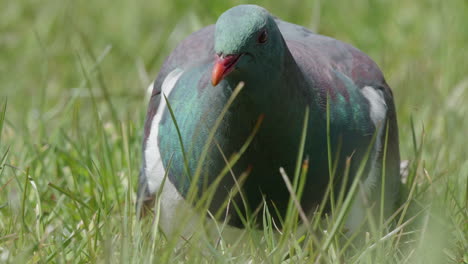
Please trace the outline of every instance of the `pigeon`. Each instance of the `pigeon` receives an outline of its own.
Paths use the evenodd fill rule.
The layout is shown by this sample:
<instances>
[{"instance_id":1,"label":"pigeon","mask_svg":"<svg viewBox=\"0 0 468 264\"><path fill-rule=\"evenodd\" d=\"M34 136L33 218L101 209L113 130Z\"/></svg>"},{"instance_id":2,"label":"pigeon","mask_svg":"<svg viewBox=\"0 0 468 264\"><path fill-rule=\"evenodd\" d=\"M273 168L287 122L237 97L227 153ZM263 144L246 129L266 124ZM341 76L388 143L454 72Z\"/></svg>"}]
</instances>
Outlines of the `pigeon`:
<instances>
[{"instance_id":1,"label":"pigeon","mask_svg":"<svg viewBox=\"0 0 468 264\"><path fill-rule=\"evenodd\" d=\"M207 26L185 38L165 60L153 85L144 128L142 165L139 178L137 209L142 215L157 207L161 229L171 233L187 211L222 222L234 228L243 228L251 224L262 229L262 213L266 208L276 223L282 224L291 200L291 195L280 169L293 184L301 146L308 166L299 203L302 210L310 216L323 201L332 176L331 189L336 197L342 188L347 191L359 174L358 191L354 198L345 224L348 229L357 230L366 219L366 209L380 210L380 199L384 196L385 216L392 212L397 199L400 177L399 171L400 159L397 120L392 92L377 64L359 49L335 39L314 33L304 27L283 21L257 5L238 5L224 12L214 25ZM197 201L208 200L205 207L197 207ZM304 144L300 143L305 130Z\"/></svg>"}]
</instances>

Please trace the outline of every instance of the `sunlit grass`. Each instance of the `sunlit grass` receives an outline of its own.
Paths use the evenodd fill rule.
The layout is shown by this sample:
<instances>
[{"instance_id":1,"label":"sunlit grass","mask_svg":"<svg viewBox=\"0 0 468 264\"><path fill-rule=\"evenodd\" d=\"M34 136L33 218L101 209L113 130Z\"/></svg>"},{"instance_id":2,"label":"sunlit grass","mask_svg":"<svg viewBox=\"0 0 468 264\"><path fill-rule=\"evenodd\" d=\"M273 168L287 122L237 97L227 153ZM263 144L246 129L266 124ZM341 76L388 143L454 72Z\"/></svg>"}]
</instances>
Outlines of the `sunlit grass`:
<instances>
[{"instance_id":1,"label":"sunlit grass","mask_svg":"<svg viewBox=\"0 0 468 264\"><path fill-rule=\"evenodd\" d=\"M394 92L398 115L402 159L410 160L407 180L402 185L400 210L395 214L393 224L369 233L359 245L348 241L338 228L333 237L327 237L337 222L345 196L334 194L338 205L334 216L309 218L314 230L299 232L293 224L288 233L279 234L270 216L276 213L265 210L257 214L264 222L264 230L256 231L249 228L236 244L223 239L214 242L200 236L178 245L178 238L167 237L147 219L141 222L135 216L136 184L141 158L141 142L146 105L145 90L156 75L163 60L180 40L190 33L215 21L220 13L238 2L230 1L159 1L143 2L119 1L27 1L3 1L0 5L0 203L0 262L18 263L33 262L153 262L164 263L187 262L242 263L250 261L271 263L286 262L314 262L320 257L320 263L459 263L468 262L467 211L468 189L468 145L466 141L468 103L468 33L466 26L467 2L462 0L446 1L427 0L415 1L291 1L287 3L266 0L257 2L283 19L310 27L318 32L349 42L371 56L380 66ZM292 185L294 189L299 186L304 158L298 158L298 165ZM300 211L292 199L290 219L300 218ZM225 229L221 223L211 228L216 233Z\"/></svg>"}]
</instances>

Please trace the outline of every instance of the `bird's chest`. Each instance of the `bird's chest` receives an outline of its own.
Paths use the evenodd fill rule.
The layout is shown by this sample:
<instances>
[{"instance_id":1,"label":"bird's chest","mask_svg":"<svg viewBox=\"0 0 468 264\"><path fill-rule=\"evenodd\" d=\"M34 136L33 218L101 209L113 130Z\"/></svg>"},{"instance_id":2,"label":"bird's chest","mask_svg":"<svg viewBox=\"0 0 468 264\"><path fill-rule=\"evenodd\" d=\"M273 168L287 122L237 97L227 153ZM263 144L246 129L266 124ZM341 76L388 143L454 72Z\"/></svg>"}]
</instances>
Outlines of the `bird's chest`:
<instances>
[{"instance_id":1,"label":"bird's chest","mask_svg":"<svg viewBox=\"0 0 468 264\"><path fill-rule=\"evenodd\" d=\"M272 100L262 103L254 102L250 97L239 98L238 102L234 104L227 120L228 124L225 128L225 139L226 144L231 146L226 148L234 151L248 144L248 148L244 153L240 161L241 167L251 167L261 174L269 174L271 170L278 171L279 166L290 166L294 161L298 150L303 121L303 112L302 114L284 102L279 103Z\"/></svg>"}]
</instances>

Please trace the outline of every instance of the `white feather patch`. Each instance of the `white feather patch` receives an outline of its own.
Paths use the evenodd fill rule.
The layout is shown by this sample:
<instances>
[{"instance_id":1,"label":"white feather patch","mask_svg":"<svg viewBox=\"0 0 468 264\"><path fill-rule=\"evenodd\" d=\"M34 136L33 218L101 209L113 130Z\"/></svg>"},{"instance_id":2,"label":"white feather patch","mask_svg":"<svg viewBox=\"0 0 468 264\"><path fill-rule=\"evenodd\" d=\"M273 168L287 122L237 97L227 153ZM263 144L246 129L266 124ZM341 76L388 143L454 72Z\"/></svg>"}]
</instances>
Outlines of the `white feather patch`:
<instances>
[{"instance_id":1,"label":"white feather patch","mask_svg":"<svg viewBox=\"0 0 468 264\"><path fill-rule=\"evenodd\" d=\"M366 215L366 211L371 201L368 202L369 194L375 186L380 173L381 167L378 161L379 154L382 150L382 142L384 134L383 132L385 125L387 113L387 108L382 91L376 89L370 86L365 86L361 91L363 95L368 101L370 105L370 117L377 131L376 139L373 151L370 158L371 166L369 174L365 181L361 185L352 206L346 222L346 226L353 231L357 231L359 227L363 222Z\"/></svg>"},{"instance_id":2,"label":"white feather patch","mask_svg":"<svg viewBox=\"0 0 468 264\"><path fill-rule=\"evenodd\" d=\"M162 118L164 112L167 108L165 99L161 98L158 108L154 117L151 125L150 134L147 141L145 153L145 162L146 160L145 174L147 178L148 189L150 194L154 194L159 188L163 180L165 173L164 167L162 162L158 144L159 124ZM162 85L161 89L161 93L167 96L169 96L170 93L183 72L183 71L179 69L175 69L167 75Z\"/></svg>"},{"instance_id":3,"label":"white feather patch","mask_svg":"<svg viewBox=\"0 0 468 264\"><path fill-rule=\"evenodd\" d=\"M376 89L370 86L366 86L362 89L362 93L369 102L370 106L370 116L373 123L377 131L376 139L376 143L374 149L374 159L378 158L377 157L382 148L382 142L383 132L385 125L387 112L387 108L382 91ZM374 160L374 165L376 165Z\"/></svg>"},{"instance_id":4,"label":"white feather patch","mask_svg":"<svg viewBox=\"0 0 468 264\"><path fill-rule=\"evenodd\" d=\"M167 105L165 99L161 97L159 105L155 115L152 121L150 133L146 145L145 156L146 166L144 169L150 195L153 195L162 188L161 193L161 219L160 223L165 232L171 232L175 225L174 220L176 210L182 206L183 206L185 210L190 210L189 206L184 200L170 180L166 180L163 187L162 185L165 174L165 169L162 161L158 143L159 129L159 124L165 111L167 111ZM167 97L168 97L180 77L184 72L180 69L175 69L166 76L161 88L161 93Z\"/></svg>"},{"instance_id":5,"label":"white feather patch","mask_svg":"<svg viewBox=\"0 0 468 264\"><path fill-rule=\"evenodd\" d=\"M362 93L367 100L369 101L370 105L370 115L371 119L376 127L377 128L382 127L382 122L386 119L387 105L386 105L382 91L376 89L370 86L366 86L362 89Z\"/></svg>"},{"instance_id":6,"label":"white feather patch","mask_svg":"<svg viewBox=\"0 0 468 264\"><path fill-rule=\"evenodd\" d=\"M145 94L146 101L149 101L151 97L153 89L154 83L153 81L148 87Z\"/></svg>"}]
</instances>

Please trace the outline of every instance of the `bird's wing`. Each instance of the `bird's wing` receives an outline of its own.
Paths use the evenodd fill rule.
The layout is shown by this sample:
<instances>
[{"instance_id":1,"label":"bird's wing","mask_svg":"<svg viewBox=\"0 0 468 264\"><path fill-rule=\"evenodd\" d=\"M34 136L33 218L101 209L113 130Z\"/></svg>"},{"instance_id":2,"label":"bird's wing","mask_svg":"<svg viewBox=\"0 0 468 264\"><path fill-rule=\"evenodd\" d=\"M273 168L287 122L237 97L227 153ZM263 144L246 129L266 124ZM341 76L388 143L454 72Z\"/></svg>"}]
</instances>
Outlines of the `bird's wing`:
<instances>
[{"instance_id":1,"label":"bird's wing","mask_svg":"<svg viewBox=\"0 0 468 264\"><path fill-rule=\"evenodd\" d=\"M390 104L393 104L393 95L377 65L364 53L350 45L326 36L315 34L300 26L280 21L278 24L288 47L303 75L311 88L309 92L313 94L322 110L326 107L327 96L329 96L331 105L331 116L337 125L341 122L343 126L356 130L360 130L364 133L373 133L375 126L375 121L382 121L384 111L388 110Z\"/></svg>"},{"instance_id":2,"label":"bird's wing","mask_svg":"<svg viewBox=\"0 0 468 264\"><path fill-rule=\"evenodd\" d=\"M199 65L207 63L213 60L214 52L214 25L210 25L190 35L181 42L165 60L153 85L150 101L149 102L145 124L144 135L144 149L149 134L152 121L161 100L161 91L162 85L167 76L176 69L185 70L195 65Z\"/></svg>"},{"instance_id":3,"label":"bird's wing","mask_svg":"<svg viewBox=\"0 0 468 264\"><path fill-rule=\"evenodd\" d=\"M161 170L161 157L153 157L153 161L149 161L146 155L149 147L147 143L151 133L154 119L157 118L162 119L163 112L158 115L158 109L161 109L160 105L165 103L162 93L169 97L170 90L177 90L177 81L186 75L193 75L193 73L187 73L187 70L197 66L209 63L213 60L214 48L214 25L210 25L190 35L181 42L166 59L162 66L156 79L152 85L152 91L148 106L144 129L143 142L143 165L140 171L138 193L139 204L143 201L145 205L151 206L154 190L150 190L151 184L148 180L146 170L148 162L157 162L156 166L153 170Z\"/></svg>"},{"instance_id":4,"label":"bird's wing","mask_svg":"<svg viewBox=\"0 0 468 264\"><path fill-rule=\"evenodd\" d=\"M371 155L375 163L377 158L381 161L386 134L386 125L389 124L388 135L388 153L386 162L387 172L387 185L391 186L389 193L397 189L399 160L398 133L396 115L392 92L379 68L374 61L365 54L352 46L332 38L315 34L300 26L280 21L278 23L286 43L302 74L308 83L309 92L319 106L319 112L326 114L327 97L330 103L330 116L331 128L349 136L352 140L344 143L350 150L359 148L371 142L372 136L376 134L374 146ZM369 186L376 184L377 173L372 177L368 177Z\"/></svg>"}]
</instances>

